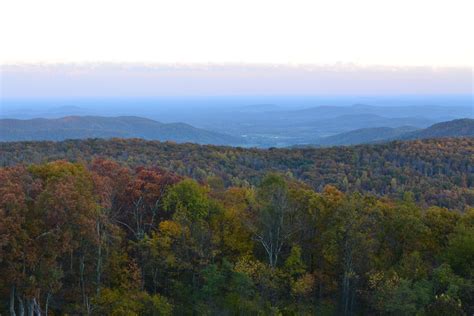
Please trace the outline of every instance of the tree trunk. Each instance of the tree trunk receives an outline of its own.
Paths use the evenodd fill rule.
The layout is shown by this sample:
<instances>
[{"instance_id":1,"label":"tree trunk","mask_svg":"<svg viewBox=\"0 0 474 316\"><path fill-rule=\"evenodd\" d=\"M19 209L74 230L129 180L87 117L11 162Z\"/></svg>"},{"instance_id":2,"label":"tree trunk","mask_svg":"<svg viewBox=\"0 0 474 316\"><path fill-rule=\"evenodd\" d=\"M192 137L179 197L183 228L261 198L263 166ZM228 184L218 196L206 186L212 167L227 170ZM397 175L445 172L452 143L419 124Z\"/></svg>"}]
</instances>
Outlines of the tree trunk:
<instances>
[{"instance_id":1,"label":"tree trunk","mask_svg":"<svg viewBox=\"0 0 474 316\"><path fill-rule=\"evenodd\" d=\"M24 316L25 312L23 301L23 299L17 294L16 294L19 305L19 316Z\"/></svg>"},{"instance_id":2,"label":"tree trunk","mask_svg":"<svg viewBox=\"0 0 474 316\"><path fill-rule=\"evenodd\" d=\"M96 294L98 295L100 291L101 280L102 264L102 240L100 223L97 219L97 232L99 241L98 246L97 262L96 277Z\"/></svg>"},{"instance_id":3,"label":"tree trunk","mask_svg":"<svg viewBox=\"0 0 474 316\"><path fill-rule=\"evenodd\" d=\"M87 315L90 315L90 305L89 300L86 294L85 282L84 278L85 262L85 258L84 253L81 257L80 262L80 280L81 290L83 301L83 305L86 311Z\"/></svg>"},{"instance_id":4,"label":"tree trunk","mask_svg":"<svg viewBox=\"0 0 474 316\"><path fill-rule=\"evenodd\" d=\"M344 263L344 274L342 284L342 315L353 315L354 295L354 286L355 276L353 264L353 252L352 245L348 239L351 237L345 236L344 246L344 255L343 259Z\"/></svg>"},{"instance_id":5,"label":"tree trunk","mask_svg":"<svg viewBox=\"0 0 474 316\"><path fill-rule=\"evenodd\" d=\"M33 299L29 299L28 301L28 305L26 306L28 306L27 311L28 309L28 316L34 316L34 310L35 312L34 303Z\"/></svg>"},{"instance_id":6,"label":"tree trunk","mask_svg":"<svg viewBox=\"0 0 474 316\"><path fill-rule=\"evenodd\" d=\"M45 315L48 316L49 306L49 302L51 297L51 293L48 292L46 299L45 306Z\"/></svg>"},{"instance_id":7,"label":"tree trunk","mask_svg":"<svg viewBox=\"0 0 474 316\"><path fill-rule=\"evenodd\" d=\"M35 299L37 298L33 298L33 306L35 315L40 316L41 316L41 309L39 304L37 300Z\"/></svg>"},{"instance_id":8,"label":"tree trunk","mask_svg":"<svg viewBox=\"0 0 474 316\"><path fill-rule=\"evenodd\" d=\"M16 316L15 307L15 287L14 284L11 288L10 299L10 307L9 305L10 311L10 315L12 316Z\"/></svg>"}]
</instances>

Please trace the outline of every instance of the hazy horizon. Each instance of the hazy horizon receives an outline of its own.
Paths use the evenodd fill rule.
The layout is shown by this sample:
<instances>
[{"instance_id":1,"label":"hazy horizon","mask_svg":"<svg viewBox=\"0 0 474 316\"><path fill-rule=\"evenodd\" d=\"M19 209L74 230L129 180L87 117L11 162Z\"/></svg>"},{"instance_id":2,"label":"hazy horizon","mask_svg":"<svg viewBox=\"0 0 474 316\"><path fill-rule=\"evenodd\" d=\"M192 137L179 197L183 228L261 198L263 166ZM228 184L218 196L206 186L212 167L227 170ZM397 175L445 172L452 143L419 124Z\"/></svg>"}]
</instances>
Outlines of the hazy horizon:
<instances>
[{"instance_id":1,"label":"hazy horizon","mask_svg":"<svg viewBox=\"0 0 474 316\"><path fill-rule=\"evenodd\" d=\"M472 69L465 67L405 67L383 66L360 66L352 64L320 65L227 64L130 64L103 63L99 64L26 64L1 66L1 99L6 100L10 99L93 98L133 98L223 96L286 96L290 95L315 96L357 96L430 95L472 95Z\"/></svg>"},{"instance_id":2,"label":"hazy horizon","mask_svg":"<svg viewBox=\"0 0 474 316\"><path fill-rule=\"evenodd\" d=\"M141 1L138 6L126 0L115 0L68 2L57 0L33 1L23 0L2 3L0 13L0 33L2 40L0 55L0 98L4 104L8 99L121 98L250 96L333 96L456 95L473 95L474 46L470 39L472 3L468 0L458 0L455 4L425 0L415 1L403 0L391 3L369 0L361 0L356 2L303 0L298 2L262 0L257 2L249 0L224 2L215 0L203 0L195 3L186 1Z\"/></svg>"},{"instance_id":3,"label":"hazy horizon","mask_svg":"<svg viewBox=\"0 0 474 316\"><path fill-rule=\"evenodd\" d=\"M245 139L245 143L260 146L284 146L313 142L319 138L364 128L422 129L440 122L473 117L473 47L470 38L470 1L462 0L453 5L426 0L391 3L369 0L353 2L331 1L254 1L225 2L205 0L194 3L179 0L171 2L143 1L138 6L125 0L71 3L58 0L20 1L2 4L0 12L0 30L3 44L0 53L0 119L57 118L67 116L136 116L164 123L180 122L208 131L228 134Z\"/></svg>"}]
</instances>

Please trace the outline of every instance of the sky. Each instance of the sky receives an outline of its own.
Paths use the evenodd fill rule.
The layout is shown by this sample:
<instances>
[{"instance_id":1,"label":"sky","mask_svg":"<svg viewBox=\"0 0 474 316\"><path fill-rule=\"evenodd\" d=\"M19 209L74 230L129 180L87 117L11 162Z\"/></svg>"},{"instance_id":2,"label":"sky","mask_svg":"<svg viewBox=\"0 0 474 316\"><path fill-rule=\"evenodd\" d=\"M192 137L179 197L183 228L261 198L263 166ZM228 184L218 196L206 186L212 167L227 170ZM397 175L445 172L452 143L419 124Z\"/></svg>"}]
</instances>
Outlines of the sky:
<instances>
[{"instance_id":1,"label":"sky","mask_svg":"<svg viewBox=\"0 0 474 316\"><path fill-rule=\"evenodd\" d=\"M3 97L9 99L30 98L113 97L196 96L291 95L423 95L444 94L463 95L470 94L472 90L472 72L467 68L394 67L341 65L321 66L302 65L298 66L278 65L230 64L215 65L189 64L185 65L113 64L56 64L3 66Z\"/></svg>"},{"instance_id":2,"label":"sky","mask_svg":"<svg viewBox=\"0 0 474 316\"><path fill-rule=\"evenodd\" d=\"M126 87L124 94L194 94L271 93L355 93L421 93L472 93L472 72L474 53L472 37L474 1L470 0L406 0L390 1L372 0L342 1L214 0L166 1L80 0L5 0L0 3L0 38L1 92L4 97L14 97L23 90L26 96L66 93L70 95L116 93L118 88ZM104 83L101 92L87 83L95 81ZM40 78L47 82L34 82L31 78ZM21 64L21 71L11 66ZM120 70L109 70L111 64ZM65 89L53 92L59 85ZM144 66L155 72L143 71Z\"/></svg>"}]
</instances>

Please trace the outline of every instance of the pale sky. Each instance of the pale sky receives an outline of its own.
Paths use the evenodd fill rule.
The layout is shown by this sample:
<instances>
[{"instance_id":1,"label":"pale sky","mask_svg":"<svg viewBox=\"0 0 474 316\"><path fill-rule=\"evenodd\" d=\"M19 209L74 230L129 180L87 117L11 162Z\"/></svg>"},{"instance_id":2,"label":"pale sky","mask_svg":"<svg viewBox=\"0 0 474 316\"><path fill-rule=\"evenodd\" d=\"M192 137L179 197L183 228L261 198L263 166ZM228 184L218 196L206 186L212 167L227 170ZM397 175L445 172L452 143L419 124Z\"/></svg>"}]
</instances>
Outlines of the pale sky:
<instances>
[{"instance_id":1,"label":"pale sky","mask_svg":"<svg viewBox=\"0 0 474 316\"><path fill-rule=\"evenodd\" d=\"M0 6L0 63L74 63L101 62L134 63L246 63L331 65L338 63L353 63L359 65L422 66L438 67L442 66L473 67L474 0L398 0L386 1L380 0L318 1L240 0L236 1L212 0L123 1L119 0L2 0Z\"/></svg>"},{"instance_id":2,"label":"pale sky","mask_svg":"<svg viewBox=\"0 0 474 316\"><path fill-rule=\"evenodd\" d=\"M9 65L3 66L2 76L3 82L0 87L0 96L6 99L29 98L114 97L190 96L205 95L393 95L408 94L413 95L472 94L472 71L465 67L434 67L355 66L347 65L315 66L305 65L301 66L238 64L207 65L197 64L178 65L108 64L73 64Z\"/></svg>"}]
</instances>

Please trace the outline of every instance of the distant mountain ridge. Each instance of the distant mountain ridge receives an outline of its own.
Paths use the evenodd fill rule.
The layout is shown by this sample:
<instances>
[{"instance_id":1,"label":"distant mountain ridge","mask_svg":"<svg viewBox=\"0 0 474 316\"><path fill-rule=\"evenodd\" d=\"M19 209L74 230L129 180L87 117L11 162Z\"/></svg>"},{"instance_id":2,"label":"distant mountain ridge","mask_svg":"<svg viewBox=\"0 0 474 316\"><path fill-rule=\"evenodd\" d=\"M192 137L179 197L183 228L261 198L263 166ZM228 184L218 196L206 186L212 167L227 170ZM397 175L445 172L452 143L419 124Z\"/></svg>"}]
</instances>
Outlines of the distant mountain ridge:
<instances>
[{"instance_id":1,"label":"distant mountain ridge","mask_svg":"<svg viewBox=\"0 0 474 316\"><path fill-rule=\"evenodd\" d=\"M67 116L62 118L52 119L39 118L27 120L9 119L0 119L0 141L31 141L42 140L59 141L67 139L104 138L142 138L148 140L171 141L182 143L188 142L202 144L238 146L254 146L244 137L194 127L184 123L164 123L145 118L133 116L106 117L100 116ZM314 128L315 135L320 130L331 131L337 123L344 124L349 131L344 132L324 137L315 138L307 145L326 146L352 145L384 142L394 140L408 140L445 137L474 137L474 119L467 118L432 124L427 124L426 120L414 118L386 118L375 115L362 113L357 115L349 115L336 118L331 118L318 122ZM291 125L284 127L288 134L292 132ZM400 124L406 121L415 124L404 126ZM362 121L366 123L367 128L359 128ZM419 127L424 124L426 128ZM311 131L306 134L310 135Z\"/></svg>"},{"instance_id":2,"label":"distant mountain ridge","mask_svg":"<svg viewBox=\"0 0 474 316\"><path fill-rule=\"evenodd\" d=\"M329 145L333 146L342 145L351 145L367 143L371 143L375 142L388 140L397 138L407 133L415 131L419 129L411 126L406 126L397 128L387 127L363 128L327 137L321 139L316 143L319 145Z\"/></svg>"},{"instance_id":3,"label":"distant mountain ridge","mask_svg":"<svg viewBox=\"0 0 474 316\"><path fill-rule=\"evenodd\" d=\"M415 131L402 135L401 139L405 139L409 140L418 139L434 138L445 137L474 137L474 119L464 118L466 119L458 119L450 121L437 123L427 128L420 130Z\"/></svg>"},{"instance_id":4,"label":"distant mountain ridge","mask_svg":"<svg viewBox=\"0 0 474 316\"><path fill-rule=\"evenodd\" d=\"M388 127L397 129L403 127L410 126L421 129L426 128L436 123L465 118L474 118L474 109L471 104L467 105L467 98L460 102L455 96L448 99L438 96L430 98L426 96L414 99L399 97L387 101L377 98L360 98L348 97L340 99L304 97L267 96L263 97L239 98L234 95L220 98L208 97L194 98L166 98L136 99L118 98L88 99L16 100L2 101L0 108L0 118L32 119L41 117L50 119L71 116L138 116L165 123L180 122L202 129L243 139L238 141L243 146L264 148L314 144L316 140L360 129ZM400 131L380 130L373 130L378 133L395 133L397 137ZM235 145L235 141L227 143Z\"/></svg>"},{"instance_id":5,"label":"distant mountain ridge","mask_svg":"<svg viewBox=\"0 0 474 316\"><path fill-rule=\"evenodd\" d=\"M184 123L163 123L149 119L133 116L108 117L96 116L68 116L56 119L45 119L41 118L28 120L8 119L0 119L0 141L46 140L51 140L56 141L68 139L103 138L112 138L116 137L125 138L141 138L150 140L173 141L181 143L186 142L191 142L201 144L230 145L239 145L245 142L241 138L221 133L200 129Z\"/></svg>"},{"instance_id":6,"label":"distant mountain ridge","mask_svg":"<svg viewBox=\"0 0 474 316\"><path fill-rule=\"evenodd\" d=\"M355 130L317 139L314 143L315 145L324 146L351 145L373 143L395 140L409 140L446 137L474 137L474 119L464 118L466 119L458 119L434 124L424 129L420 129L410 126L394 128L390 127L381 127L357 129Z\"/></svg>"},{"instance_id":7,"label":"distant mountain ridge","mask_svg":"<svg viewBox=\"0 0 474 316\"><path fill-rule=\"evenodd\" d=\"M430 118L454 116L454 118L458 118L463 117L472 118L474 113L471 107L461 106L453 106L449 107L445 106L427 105L426 106L420 105L412 106L408 107L404 106L377 106L365 104L355 104L351 106L323 106L311 107L291 112L295 114L316 115L320 117L334 117L343 115L360 114L360 113L371 114L388 117L405 117L409 112L409 116L416 117L425 117Z\"/></svg>"}]
</instances>

